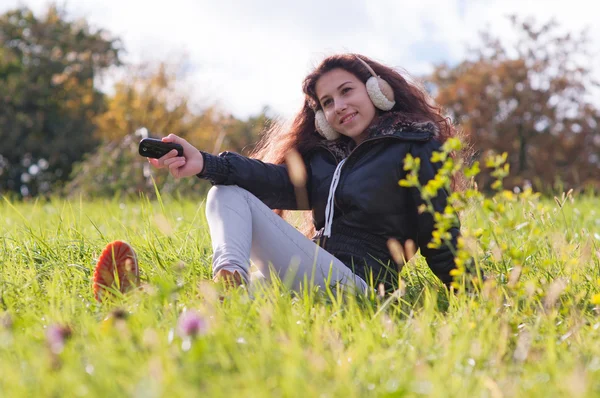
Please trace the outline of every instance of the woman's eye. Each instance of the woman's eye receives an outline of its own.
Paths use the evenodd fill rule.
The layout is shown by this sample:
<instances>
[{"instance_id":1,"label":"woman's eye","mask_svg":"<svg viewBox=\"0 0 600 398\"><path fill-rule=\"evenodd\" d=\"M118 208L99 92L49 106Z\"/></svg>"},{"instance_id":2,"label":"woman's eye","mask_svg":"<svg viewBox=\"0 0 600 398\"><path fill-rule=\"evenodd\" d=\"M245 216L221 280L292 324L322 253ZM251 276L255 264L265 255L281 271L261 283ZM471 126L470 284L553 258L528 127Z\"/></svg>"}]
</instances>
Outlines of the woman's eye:
<instances>
[{"instance_id":1,"label":"woman's eye","mask_svg":"<svg viewBox=\"0 0 600 398\"><path fill-rule=\"evenodd\" d=\"M348 87L346 87L342 89L342 93L345 94L350 91L351 91L352 88Z\"/></svg>"},{"instance_id":2,"label":"woman's eye","mask_svg":"<svg viewBox=\"0 0 600 398\"><path fill-rule=\"evenodd\" d=\"M332 102L330 101L332 100L328 99L324 101L322 105L323 105L323 107L329 106L328 105Z\"/></svg>"}]
</instances>

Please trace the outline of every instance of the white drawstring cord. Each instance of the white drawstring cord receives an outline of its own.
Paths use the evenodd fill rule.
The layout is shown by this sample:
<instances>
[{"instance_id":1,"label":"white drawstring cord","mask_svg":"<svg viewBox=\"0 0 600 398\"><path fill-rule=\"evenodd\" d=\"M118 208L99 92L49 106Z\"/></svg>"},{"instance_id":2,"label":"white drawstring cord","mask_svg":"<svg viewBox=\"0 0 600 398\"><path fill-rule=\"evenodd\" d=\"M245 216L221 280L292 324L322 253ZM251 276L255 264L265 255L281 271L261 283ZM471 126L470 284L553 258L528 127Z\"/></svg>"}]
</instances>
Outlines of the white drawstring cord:
<instances>
[{"instance_id":1,"label":"white drawstring cord","mask_svg":"<svg viewBox=\"0 0 600 398\"><path fill-rule=\"evenodd\" d=\"M325 217L325 223L324 236L329 237L331 236L331 229L333 220L334 210L334 203L335 191L339 182L341 172L341 168L347 159L343 159L337 166L333 175L332 181L330 187L327 203Z\"/></svg>"}]
</instances>

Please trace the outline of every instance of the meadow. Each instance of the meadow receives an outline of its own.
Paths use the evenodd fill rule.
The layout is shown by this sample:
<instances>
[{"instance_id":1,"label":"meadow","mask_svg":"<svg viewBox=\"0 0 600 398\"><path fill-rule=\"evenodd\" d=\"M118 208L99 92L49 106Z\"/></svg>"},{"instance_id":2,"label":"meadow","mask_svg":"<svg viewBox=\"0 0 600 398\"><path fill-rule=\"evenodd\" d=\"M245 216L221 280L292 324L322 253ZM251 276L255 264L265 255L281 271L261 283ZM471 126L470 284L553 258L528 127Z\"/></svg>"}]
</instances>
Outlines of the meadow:
<instances>
[{"instance_id":1,"label":"meadow","mask_svg":"<svg viewBox=\"0 0 600 398\"><path fill-rule=\"evenodd\" d=\"M493 198L471 203L461 215L465 248L489 277L486 282L470 291L447 292L430 272L419 254L402 267L399 290L387 295L352 296L307 288L299 294L290 293L282 283L224 292L210 280L211 251L202 198L146 200L60 200L16 202L4 198L0 203L0 391L2 397L112 396L159 397L163 396L326 397L413 396L501 397L508 396L599 396L600 388L600 199L582 194L564 194L554 199L502 191ZM137 253L143 285L136 291L97 303L90 286L96 259L108 242L119 239L130 243Z\"/></svg>"}]
</instances>

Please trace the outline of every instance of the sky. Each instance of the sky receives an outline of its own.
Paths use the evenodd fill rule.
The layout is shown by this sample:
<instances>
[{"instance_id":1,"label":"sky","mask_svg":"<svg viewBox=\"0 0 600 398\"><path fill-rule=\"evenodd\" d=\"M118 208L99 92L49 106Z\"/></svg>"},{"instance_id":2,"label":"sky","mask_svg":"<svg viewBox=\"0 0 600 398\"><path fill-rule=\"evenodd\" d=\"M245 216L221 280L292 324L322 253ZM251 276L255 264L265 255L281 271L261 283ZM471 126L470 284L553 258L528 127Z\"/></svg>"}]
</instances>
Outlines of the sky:
<instances>
[{"instance_id":1,"label":"sky","mask_svg":"<svg viewBox=\"0 0 600 398\"><path fill-rule=\"evenodd\" d=\"M593 24L598 15L590 10L590 0L358 0L168 0L64 0L58 1L72 18L85 17L92 26L108 30L112 35L120 37L127 52L122 59L129 63L185 59L185 86L199 106L209 106L214 104L240 118L257 114L267 105L272 115L290 119L302 106L301 82L315 65L326 56L339 52L357 52L399 69L412 76L422 76L432 71L435 64L444 63L455 64L464 59L468 46L478 44L478 32L485 30L508 42L512 39L507 15L515 14L521 17L533 17L540 24L554 18L565 31L579 32L586 27L595 48L600 48L600 24ZM0 0L0 13L23 4L39 14L47 7L48 0ZM119 72L115 72L105 80L103 88L108 91ZM595 74L600 74L600 64Z\"/></svg>"}]
</instances>

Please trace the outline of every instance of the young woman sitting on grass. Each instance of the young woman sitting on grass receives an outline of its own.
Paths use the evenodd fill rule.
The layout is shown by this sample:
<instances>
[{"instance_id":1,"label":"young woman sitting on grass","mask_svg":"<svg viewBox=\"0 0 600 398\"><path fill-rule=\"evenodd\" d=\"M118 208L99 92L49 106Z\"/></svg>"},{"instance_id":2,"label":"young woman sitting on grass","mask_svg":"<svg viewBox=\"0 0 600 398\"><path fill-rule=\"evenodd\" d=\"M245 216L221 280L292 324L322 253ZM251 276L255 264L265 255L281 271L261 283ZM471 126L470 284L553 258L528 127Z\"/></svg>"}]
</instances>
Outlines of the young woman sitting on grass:
<instances>
[{"instance_id":1,"label":"young woman sitting on grass","mask_svg":"<svg viewBox=\"0 0 600 398\"><path fill-rule=\"evenodd\" d=\"M408 154L420 159L419 181L422 186L435 176L442 163L431 163L431 156L449 138L457 134L453 126L429 100L426 94L391 68L358 54L343 54L327 57L303 82L304 103L289 129L273 128L263 136L252 159L229 151L216 156L197 149L185 140L172 134L161 140L181 144L185 151L179 158L175 150L159 159L148 160L157 168L167 168L175 178L195 176L208 180L214 185L207 195L206 212L212 242L214 278L233 286L249 283L251 279L250 265L251 260L268 279L273 271L280 279L290 281L292 289L298 289L306 281L322 286L340 283L364 290L382 283L390 290L397 286L397 268L388 249L388 240L392 238L403 244L412 241L421 252L434 274L447 286L453 280L449 272L455 268L454 255L459 229L452 227L450 244L437 249L428 248L434 227L432 214L417 211L424 202L418 189L402 187L397 183L407 175L402 163ZM311 230L304 234L271 210L312 210ZM443 188L432 202L435 211L444 212L449 194Z\"/></svg>"}]
</instances>

